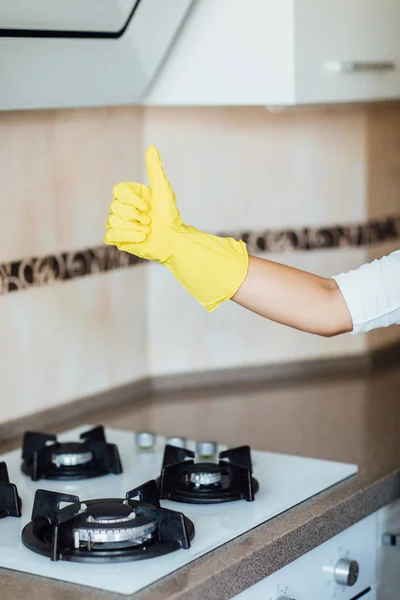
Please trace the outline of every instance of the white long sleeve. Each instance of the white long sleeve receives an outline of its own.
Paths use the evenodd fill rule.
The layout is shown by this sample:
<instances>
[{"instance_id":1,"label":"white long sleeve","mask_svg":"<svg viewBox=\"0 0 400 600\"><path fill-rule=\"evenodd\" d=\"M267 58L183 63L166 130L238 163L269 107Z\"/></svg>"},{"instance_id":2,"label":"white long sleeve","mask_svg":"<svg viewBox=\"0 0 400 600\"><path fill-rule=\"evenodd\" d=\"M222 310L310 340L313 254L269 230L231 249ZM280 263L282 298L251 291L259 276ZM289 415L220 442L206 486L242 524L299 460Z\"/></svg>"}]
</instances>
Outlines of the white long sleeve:
<instances>
[{"instance_id":1,"label":"white long sleeve","mask_svg":"<svg viewBox=\"0 0 400 600\"><path fill-rule=\"evenodd\" d=\"M349 310L353 324L353 334L370 331L370 330L395 324L400 324L400 250L380 259L364 265L357 269L333 277L340 289Z\"/></svg>"}]
</instances>

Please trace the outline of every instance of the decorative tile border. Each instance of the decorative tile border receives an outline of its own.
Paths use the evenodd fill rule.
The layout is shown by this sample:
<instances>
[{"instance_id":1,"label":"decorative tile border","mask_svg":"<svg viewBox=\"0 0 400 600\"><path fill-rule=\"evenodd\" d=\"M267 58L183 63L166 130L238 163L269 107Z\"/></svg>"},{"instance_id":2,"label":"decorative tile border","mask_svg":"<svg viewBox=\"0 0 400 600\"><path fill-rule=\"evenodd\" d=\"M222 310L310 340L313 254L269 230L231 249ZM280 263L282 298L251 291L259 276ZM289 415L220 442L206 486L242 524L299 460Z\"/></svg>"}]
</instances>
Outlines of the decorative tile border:
<instances>
[{"instance_id":1,"label":"decorative tile border","mask_svg":"<svg viewBox=\"0 0 400 600\"><path fill-rule=\"evenodd\" d=\"M252 232L238 232L230 235L245 242L250 253L260 253L269 252L274 253L329 248L370 246L390 240L400 239L400 216L391 216L380 219L372 220L363 224L342 225L323 227L308 227L297 229L256 231Z\"/></svg>"},{"instance_id":2,"label":"decorative tile border","mask_svg":"<svg viewBox=\"0 0 400 600\"><path fill-rule=\"evenodd\" d=\"M274 253L329 248L369 246L389 240L400 239L400 216L391 216L361 224L321 227L307 227L298 229L233 232L221 235L243 239L247 244L250 253ZM7 263L0 264L0 295L33 287L38 287L58 281L64 281L84 276L142 263L142 260L132 255L118 251L114 246L101 245L78 251L71 251L37 258L33 257Z\"/></svg>"},{"instance_id":3,"label":"decorative tile border","mask_svg":"<svg viewBox=\"0 0 400 600\"><path fill-rule=\"evenodd\" d=\"M115 247L106 244L79 251L71 251L38 258L34 257L12 262L0 264L0 294L8 293L33 287L38 287L58 281L65 281L88 275L112 270L136 264L141 262L139 258L127 253L118 251Z\"/></svg>"}]
</instances>

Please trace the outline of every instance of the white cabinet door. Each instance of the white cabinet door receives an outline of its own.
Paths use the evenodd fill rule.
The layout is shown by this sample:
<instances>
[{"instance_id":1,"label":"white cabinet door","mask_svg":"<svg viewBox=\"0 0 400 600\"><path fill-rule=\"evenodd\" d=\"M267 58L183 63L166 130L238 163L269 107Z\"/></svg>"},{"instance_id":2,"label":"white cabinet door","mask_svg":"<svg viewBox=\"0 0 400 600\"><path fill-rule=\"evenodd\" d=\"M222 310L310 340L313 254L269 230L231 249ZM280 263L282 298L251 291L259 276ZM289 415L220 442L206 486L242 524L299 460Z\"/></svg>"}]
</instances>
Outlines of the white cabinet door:
<instances>
[{"instance_id":1,"label":"white cabinet door","mask_svg":"<svg viewBox=\"0 0 400 600\"><path fill-rule=\"evenodd\" d=\"M399 600L400 596L400 500L379 511L378 520L378 600ZM396 545L386 545L383 541L384 534L399 535ZM393 538L392 542L396 542L395 538Z\"/></svg>"},{"instance_id":2,"label":"white cabinet door","mask_svg":"<svg viewBox=\"0 0 400 600\"><path fill-rule=\"evenodd\" d=\"M160 105L262 105L268 102L283 104L293 101L292 53L290 41L292 37L292 0L197 0L171 50L168 58L145 99L145 104Z\"/></svg>"},{"instance_id":3,"label":"white cabinet door","mask_svg":"<svg viewBox=\"0 0 400 600\"><path fill-rule=\"evenodd\" d=\"M396 0L294 0L295 76L295 103L310 103L367 100L396 98L400 96L400 2Z\"/></svg>"},{"instance_id":4,"label":"white cabinet door","mask_svg":"<svg viewBox=\"0 0 400 600\"><path fill-rule=\"evenodd\" d=\"M391 99L400 97L400 2L396 0L197 0L167 60L144 101L151 105L290 105Z\"/></svg>"}]
</instances>

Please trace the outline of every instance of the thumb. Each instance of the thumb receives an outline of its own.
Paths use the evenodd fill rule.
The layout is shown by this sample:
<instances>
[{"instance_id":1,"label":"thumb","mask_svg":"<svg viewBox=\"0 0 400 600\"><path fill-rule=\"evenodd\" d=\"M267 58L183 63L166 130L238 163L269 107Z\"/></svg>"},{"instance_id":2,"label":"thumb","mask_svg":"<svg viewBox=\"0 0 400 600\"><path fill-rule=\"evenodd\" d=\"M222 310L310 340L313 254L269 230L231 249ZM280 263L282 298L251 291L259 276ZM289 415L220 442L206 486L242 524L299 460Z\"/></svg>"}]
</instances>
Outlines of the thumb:
<instances>
[{"instance_id":1,"label":"thumb","mask_svg":"<svg viewBox=\"0 0 400 600\"><path fill-rule=\"evenodd\" d=\"M163 169L160 155L158 151L154 146L150 146L147 150L146 155L146 167L149 180L150 186L155 194L162 194L166 192L169 194L171 190L170 185Z\"/></svg>"}]
</instances>

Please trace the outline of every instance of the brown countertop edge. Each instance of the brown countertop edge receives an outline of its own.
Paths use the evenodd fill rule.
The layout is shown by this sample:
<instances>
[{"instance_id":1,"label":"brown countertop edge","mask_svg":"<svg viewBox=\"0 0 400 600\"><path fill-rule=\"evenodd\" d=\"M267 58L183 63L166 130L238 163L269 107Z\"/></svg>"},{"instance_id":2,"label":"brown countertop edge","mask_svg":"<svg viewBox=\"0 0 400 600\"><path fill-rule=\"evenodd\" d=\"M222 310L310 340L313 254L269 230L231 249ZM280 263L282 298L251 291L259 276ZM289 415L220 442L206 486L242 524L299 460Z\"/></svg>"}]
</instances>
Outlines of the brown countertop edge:
<instances>
[{"instance_id":1,"label":"brown countertop edge","mask_svg":"<svg viewBox=\"0 0 400 600\"><path fill-rule=\"evenodd\" d=\"M295 560L304 554L386 505L400 498L400 470L379 479L367 479L359 474L295 507L213 551L131 597L136 600L201 600L208 599L227 600Z\"/></svg>"}]
</instances>

